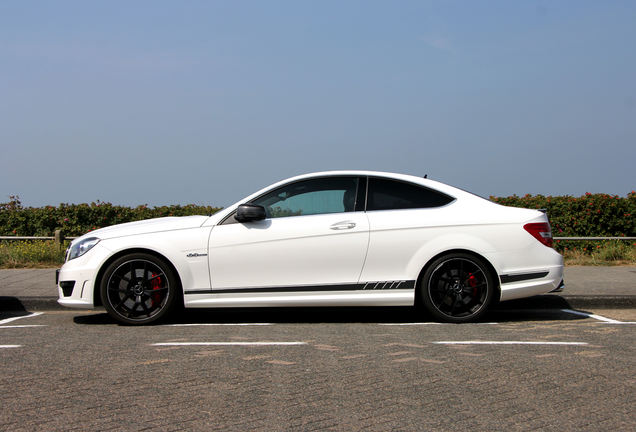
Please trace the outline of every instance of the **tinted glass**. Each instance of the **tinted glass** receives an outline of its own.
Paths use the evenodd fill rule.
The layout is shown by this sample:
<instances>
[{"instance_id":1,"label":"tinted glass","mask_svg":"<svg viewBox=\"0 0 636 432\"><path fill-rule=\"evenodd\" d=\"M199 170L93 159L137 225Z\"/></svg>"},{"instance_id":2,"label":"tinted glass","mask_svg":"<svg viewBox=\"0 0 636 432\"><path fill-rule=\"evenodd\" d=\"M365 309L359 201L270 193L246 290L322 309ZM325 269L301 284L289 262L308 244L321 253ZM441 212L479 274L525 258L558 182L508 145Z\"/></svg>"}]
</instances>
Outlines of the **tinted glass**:
<instances>
[{"instance_id":1,"label":"tinted glass","mask_svg":"<svg viewBox=\"0 0 636 432\"><path fill-rule=\"evenodd\" d=\"M379 178L369 178L367 210L383 210L402 209L425 208L437 207L445 205L453 201L453 198L439 192L424 187L409 183Z\"/></svg>"},{"instance_id":2,"label":"tinted glass","mask_svg":"<svg viewBox=\"0 0 636 432\"><path fill-rule=\"evenodd\" d=\"M296 216L319 214L350 212L354 212L358 179L354 177L329 177L300 181L277 189L253 201L254 204L262 205L265 209L268 218Z\"/></svg>"}]
</instances>

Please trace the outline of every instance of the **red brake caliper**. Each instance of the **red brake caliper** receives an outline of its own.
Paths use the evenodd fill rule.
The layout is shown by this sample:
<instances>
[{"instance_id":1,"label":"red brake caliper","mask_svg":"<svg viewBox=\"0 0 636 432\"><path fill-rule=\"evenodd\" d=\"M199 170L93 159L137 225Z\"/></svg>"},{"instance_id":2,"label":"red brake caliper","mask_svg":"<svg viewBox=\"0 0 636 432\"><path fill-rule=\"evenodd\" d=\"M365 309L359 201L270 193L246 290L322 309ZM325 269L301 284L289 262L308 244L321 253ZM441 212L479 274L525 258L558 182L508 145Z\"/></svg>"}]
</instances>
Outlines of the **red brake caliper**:
<instances>
[{"instance_id":1,"label":"red brake caliper","mask_svg":"<svg viewBox=\"0 0 636 432\"><path fill-rule=\"evenodd\" d=\"M476 277L471 273L467 281L468 285L473 288L473 297L477 296L477 289L476 287L478 282Z\"/></svg>"},{"instance_id":2,"label":"red brake caliper","mask_svg":"<svg viewBox=\"0 0 636 432\"><path fill-rule=\"evenodd\" d=\"M153 272L151 275L152 281L151 279L150 283L152 290L157 290L161 288L161 277L159 277ZM154 307L153 308L161 302L161 297L160 293L156 293L151 295L151 307Z\"/></svg>"}]
</instances>

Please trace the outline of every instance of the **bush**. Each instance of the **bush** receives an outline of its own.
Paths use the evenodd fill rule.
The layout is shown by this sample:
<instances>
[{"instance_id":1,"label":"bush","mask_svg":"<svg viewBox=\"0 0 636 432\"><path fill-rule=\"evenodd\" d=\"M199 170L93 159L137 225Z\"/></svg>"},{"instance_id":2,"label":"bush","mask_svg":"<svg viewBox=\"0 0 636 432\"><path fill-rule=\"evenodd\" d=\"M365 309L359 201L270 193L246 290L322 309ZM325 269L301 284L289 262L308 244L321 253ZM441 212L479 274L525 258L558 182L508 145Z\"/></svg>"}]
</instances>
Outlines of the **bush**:
<instances>
[{"instance_id":1,"label":"bush","mask_svg":"<svg viewBox=\"0 0 636 432\"><path fill-rule=\"evenodd\" d=\"M53 236L56 229L63 229L65 236L78 236L99 228L116 224L153 218L169 216L210 215L221 209L209 206L179 205L152 207L143 205L133 208L114 205L98 201L90 204L61 204L57 207L49 206L39 208L23 207L18 196L10 196L10 201L6 203L0 203L0 235L7 236L11 235L22 236Z\"/></svg>"},{"instance_id":2,"label":"bush","mask_svg":"<svg viewBox=\"0 0 636 432\"><path fill-rule=\"evenodd\" d=\"M536 209L546 209L551 224L554 237L631 237L636 236L636 191L631 191L625 199L616 195L586 193L582 197L560 196L527 195L523 197L514 196L501 198L491 197L492 201L503 205ZM597 249L600 244L596 241L587 242L579 241L562 241L556 240L555 247L558 251L577 250L589 253Z\"/></svg>"}]
</instances>

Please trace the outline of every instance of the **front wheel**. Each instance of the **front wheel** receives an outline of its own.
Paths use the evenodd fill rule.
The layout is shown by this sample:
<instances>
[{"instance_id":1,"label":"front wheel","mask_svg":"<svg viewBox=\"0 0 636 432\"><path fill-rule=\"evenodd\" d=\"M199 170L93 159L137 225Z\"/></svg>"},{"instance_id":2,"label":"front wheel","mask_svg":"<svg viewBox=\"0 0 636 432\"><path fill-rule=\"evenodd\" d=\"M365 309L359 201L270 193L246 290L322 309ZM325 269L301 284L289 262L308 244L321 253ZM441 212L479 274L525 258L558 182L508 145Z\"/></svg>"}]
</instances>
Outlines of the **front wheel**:
<instances>
[{"instance_id":1,"label":"front wheel","mask_svg":"<svg viewBox=\"0 0 636 432\"><path fill-rule=\"evenodd\" d=\"M483 260L472 255L461 253L454 253L439 258L428 267L421 279L419 287L422 301L427 310L438 320L446 322L458 323L474 321L484 313L491 302L495 291L495 284L492 275Z\"/></svg>"},{"instance_id":2,"label":"front wheel","mask_svg":"<svg viewBox=\"0 0 636 432\"><path fill-rule=\"evenodd\" d=\"M136 325L147 324L163 318L172 308L179 291L177 278L169 265L162 260L152 255L143 253L136 253L124 256L116 260L108 266L101 281L100 288L102 303L109 314L114 318L122 323Z\"/></svg>"}]
</instances>

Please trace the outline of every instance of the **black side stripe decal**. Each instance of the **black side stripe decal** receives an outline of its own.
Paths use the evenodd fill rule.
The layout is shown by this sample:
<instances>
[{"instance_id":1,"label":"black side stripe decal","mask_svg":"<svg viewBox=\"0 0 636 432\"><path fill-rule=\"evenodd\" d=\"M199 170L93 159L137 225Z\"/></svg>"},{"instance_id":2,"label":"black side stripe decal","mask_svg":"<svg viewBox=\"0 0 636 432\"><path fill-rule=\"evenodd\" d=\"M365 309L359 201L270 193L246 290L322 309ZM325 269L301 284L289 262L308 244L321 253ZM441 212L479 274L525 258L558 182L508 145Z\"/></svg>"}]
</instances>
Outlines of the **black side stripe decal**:
<instances>
[{"instance_id":1,"label":"black side stripe decal","mask_svg":"<svg viewBox=\"0 0 636 432\"><path fill-rule=\"evenodd\" d=\"M541 272L527 273L522 274L506 275L501 275L500 278L502 284L509 283L517 282L526 280L537 279L542 278L548 275L549 271L545 271Z\"/></svg>"},{"instance_id":2,"label":"black side stripe decal","mask_svg":"<svg viewBox=\"0 0 636 432\"><path fill-rule=\"evenodd\" d=\"M378 282L372 282L352 284L323 285L307 286L266 287L217 289L203 290L193 290L185 291L185 295L194 294L217 294L240 293L279 292L312 292L321 291L325 292L338 291L361 291L365 290L370 291L374 290L379 291L384 290L384 291L400 289L415 289L415 281L380 281Z\"/></svg>"}]
</instances>

